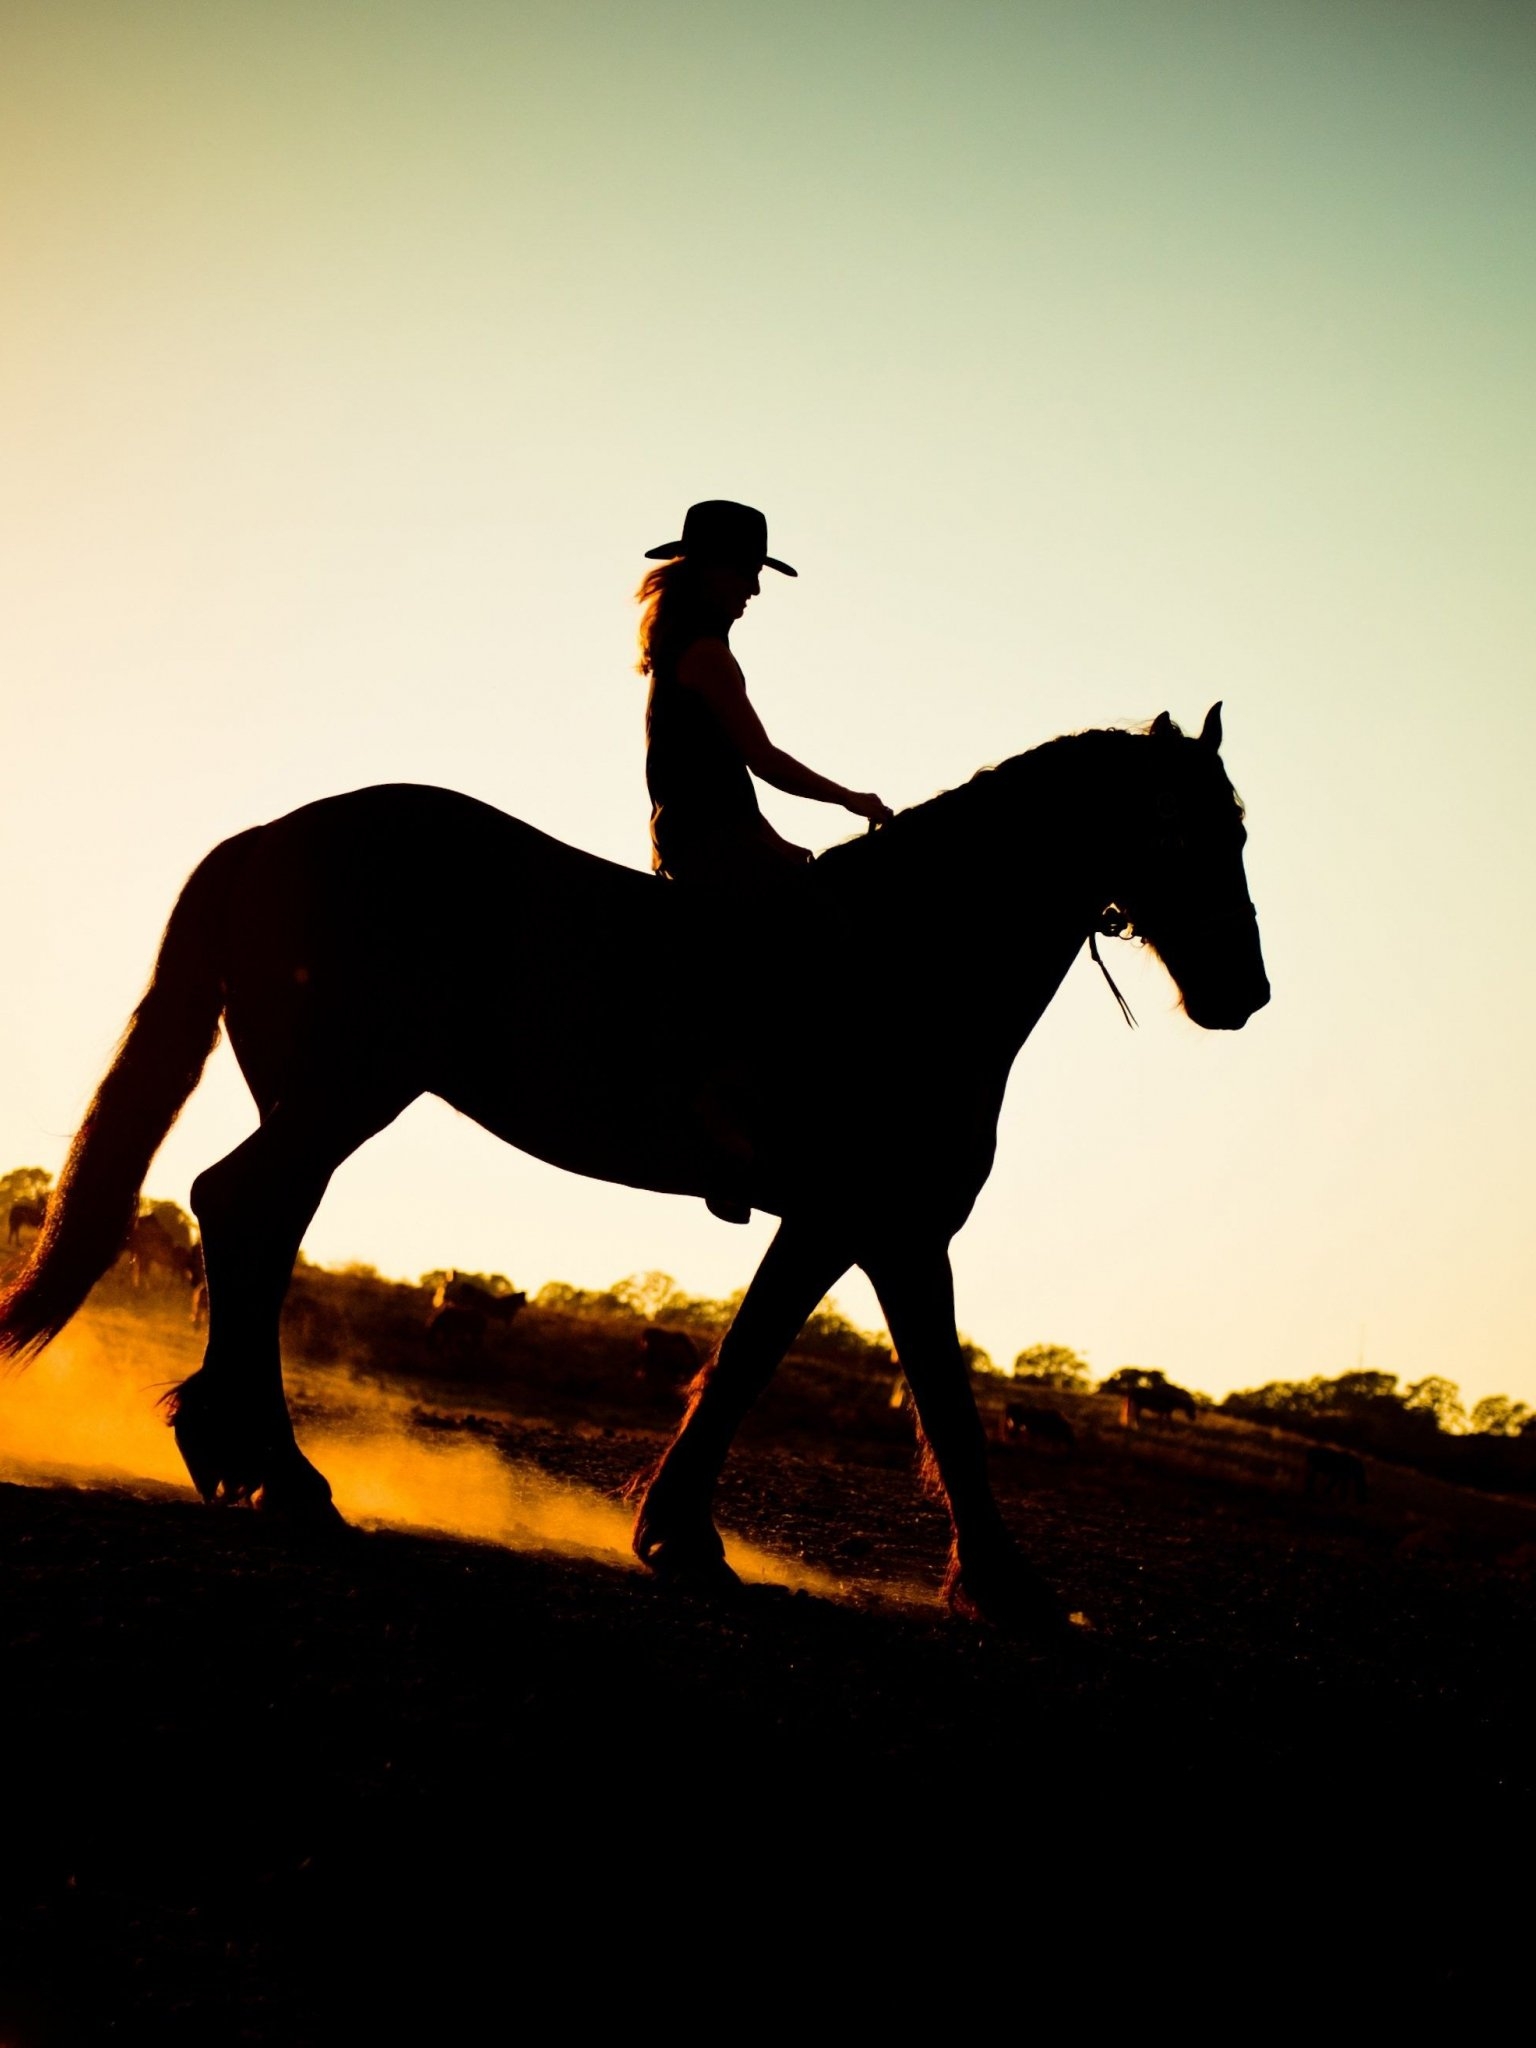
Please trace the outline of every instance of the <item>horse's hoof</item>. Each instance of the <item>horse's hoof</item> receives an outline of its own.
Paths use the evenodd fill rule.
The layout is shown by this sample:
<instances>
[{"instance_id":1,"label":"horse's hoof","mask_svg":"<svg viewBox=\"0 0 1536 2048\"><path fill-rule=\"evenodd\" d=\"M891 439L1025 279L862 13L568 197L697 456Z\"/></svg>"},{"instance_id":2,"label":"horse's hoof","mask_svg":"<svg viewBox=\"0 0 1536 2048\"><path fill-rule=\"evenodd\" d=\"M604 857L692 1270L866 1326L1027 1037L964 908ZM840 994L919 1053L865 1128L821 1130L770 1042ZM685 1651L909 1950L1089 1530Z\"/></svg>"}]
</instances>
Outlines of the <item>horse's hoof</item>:
<instances>
[{"instance_id":1,"label":"horse's hoof","mask_svg":"<svg viewBox=\"0 0 1536 2048\"><path fill-rule=\"evenodd\" d=\"M656 1579L672 1589L709 1599L733 1598L743 1592L742 1581L723 1558L711 1560L691 1555L671 1555L667 1545L662 1545L643 1561Z\"/></svg>"},{"instance_id":2,"label":"horse's hoof","mask_svg":"<svg viewBox=\"0 0 1536 2048\"><path fill-rule=\"evenodd\" d=\"M742 1581L725 1560L723 1544L712 1524L706 1523L702 1530L656 1535L646 1525L637 1526L633 1547L637 1557L657 1579L677 1589L709 1597L727 1597L742 1591Z\"/></svg>"},{"instance_id":3,"label":"horse's hoof","mask_svg":"<svg viewBox=\"0 0 1536 2048\"><path fill-rule=\"evenodd\" d=\"M266 1478L251 1496L251 1504L266 1518L312 1533L323 1534L347 1530L349 1526L334 1504L328 1481L308 1460L299 1455Z\"/></svg>"},{"instance_id":4,"label":"horse's hoof","mask_svg":"<svg viewBox=\"0 0 1536 2048\"><path fill-rule=\"evenodd\" d=\"M1000 1570L963 1571L952 1568L944 1587L943 1598L950 1612L962 1620L1035 1642L1044 1647L1060 1648L1077 1642L1079 1626L1046 1583L1019 1560Z\"/></svg>"},{"instance_id":5,"label":"horse's hoof","mask_svg":"<svg viewBox=\"0 0 1536 2048\"><path fill-rule=\"evenodd\" d=\"M350 1532L350 1526L333 1502L287 1496L280 1488L262 1486L250 1497L250 1506L268 1522L304 1533L322 1536Z\"/></svg>"}]
</instances>

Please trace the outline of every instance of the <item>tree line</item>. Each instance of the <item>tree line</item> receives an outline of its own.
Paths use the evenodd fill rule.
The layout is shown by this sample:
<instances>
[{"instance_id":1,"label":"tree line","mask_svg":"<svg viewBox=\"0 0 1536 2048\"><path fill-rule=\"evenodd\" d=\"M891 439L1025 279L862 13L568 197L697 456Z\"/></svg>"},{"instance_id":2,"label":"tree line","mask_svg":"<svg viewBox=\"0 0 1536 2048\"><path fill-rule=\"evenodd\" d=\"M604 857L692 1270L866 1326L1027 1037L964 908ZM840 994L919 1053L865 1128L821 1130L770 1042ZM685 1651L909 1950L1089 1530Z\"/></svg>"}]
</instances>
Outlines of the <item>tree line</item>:
<instances>
[{"instance_id":1,"label":"tree line","mask_svg":"<svg viewBox=\"0 0 1536 2048\"><path fill-rule=\"evenodd\" d=\"M1486 1395L1467 1408L1455 1382L1435 1374L1404 1384L1388 1372L1357 1370L1302 1380L1278 1380L1231 1393L1220 1401L1187 1389L1195 1406L1354 1448L1470 1483L1536 1488L1536 1412L1505 1394ZM532 1298L532 1306L556 1317L623 1327L659 1324L686 1331L707 1348L723 1334L739 1308L745 1288L719 1299L690 1295L667 1273L647 1270L595 1290L550 1280ZM414 1283L387 1280L369 1265L355 1264L327 1272L301 1256L290 1306L299 1321L334 1324L333 1342L339 1349L348 1326L389 1297L421 1301L451 1279L470 1282L495 1298L515 1292L505 1274L433 1269ZM1073 1393L1117 1395L1164 1376L1149 1369L1125 1365L1097 1380L1086 1359L1068 1345L1041 1342L1019 1351L1007 1376L1022 1384ZM828 1299L809 1318L795 1350L842 1366L888 1373L894 1363L887 1333L861 1330ZM0 1175L0 1225L16 1210L27 1210L30 1228L52 1188L52 1175L40 1167L20 1167ZM175 1203L146 1197L139 1204L140 1216L154 1216L176 1243L196 1242L195 1223ZM999 1372L984 1348L962 1337L967 1364L974 1373Z\"/></svg>"}]
</instances>

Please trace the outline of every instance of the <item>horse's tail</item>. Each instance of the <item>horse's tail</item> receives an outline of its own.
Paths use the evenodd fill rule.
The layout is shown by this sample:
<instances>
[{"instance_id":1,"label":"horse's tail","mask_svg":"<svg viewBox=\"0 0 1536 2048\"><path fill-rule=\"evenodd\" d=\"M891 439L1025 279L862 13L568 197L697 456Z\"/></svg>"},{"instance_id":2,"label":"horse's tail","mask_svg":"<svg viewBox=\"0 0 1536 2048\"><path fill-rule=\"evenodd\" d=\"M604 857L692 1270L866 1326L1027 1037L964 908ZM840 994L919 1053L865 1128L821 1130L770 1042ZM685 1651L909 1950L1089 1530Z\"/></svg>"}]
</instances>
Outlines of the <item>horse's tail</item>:
<instances>
[{"instance_id":1,"label":"horse's tail","mask_svg":"<svg viewBox=\"0 0 1536 2048\"><path fill-rule=\"evenodd\" d=\"M255 833L248 831L218 845L193 871L171 912L149 986L127 1025L121 1044L76 1134L30 1257L18 1277L0 1293L0 1359L24 1364L57 1336L122 1249L135 1218L137 1199L152 1159L198 1079L217 1038L223 1003L220 932L231 875Z\"/></svg>"}]
</instances>

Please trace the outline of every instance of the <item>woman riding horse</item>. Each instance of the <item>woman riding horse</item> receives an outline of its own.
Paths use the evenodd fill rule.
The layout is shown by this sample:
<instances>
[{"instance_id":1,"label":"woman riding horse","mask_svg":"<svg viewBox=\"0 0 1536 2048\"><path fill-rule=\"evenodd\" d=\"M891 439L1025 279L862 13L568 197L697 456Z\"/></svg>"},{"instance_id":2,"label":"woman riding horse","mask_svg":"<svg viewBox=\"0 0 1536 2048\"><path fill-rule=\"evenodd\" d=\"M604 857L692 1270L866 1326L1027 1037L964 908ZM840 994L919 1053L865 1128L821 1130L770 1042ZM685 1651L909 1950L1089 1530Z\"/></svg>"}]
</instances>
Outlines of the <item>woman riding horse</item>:
<instances>
[{"instance_id":1,"label":"woman riding horse","mask_svg":"<svg viewBox=\"0 0 1536 2048\"><path fill-rule=\"evenodd\" d=\"M574 1172L659 1192L708 1195L719 1149L693 1107L702 1081L743 1044L706 1004L681 1019L614 1002L615 961L687 957L709 979L744 954L760 963L738 986L767 1022L746 1049L765 1114L748 1173L752 1202L783 1220L639 1505L633 1547L654 1572L706 1588L734 1584L712 1516L716 1484L738 1426L819 1301L857 1263L874 1284L949 1511L953 1539L944 1592L956 1611L1048 1636L1065 1626L1060 1604L1019 1551L990 1490L985 1442L956 1332L949 1248L989 1175L1012 1061L1093 931L1129 923L1158 951L1196 1026L1235 1031L1270 997L1243 868L1243 814L1221 764L1218 708L1195 739L1161 716L1148 732L1088 731L1014 757L809 864L797 889L796 954L852 931L882 964L891 999L878 1008L806 1003L750 898L726 935L711 897L599 861L453 791L390 785L323 800L221 843L197 866L172 910L151 982L74 1140L33 1256L0 1298L0 1358L26 1359L59 1333L122 1248L148 1168L224 1025L261 1117L258 1129L193 1182L211 1305L205 1360L171 1402L178 1447L200 1492L318 1524L336 1520L328 1483L298 1448L283 1386L279 1317L299 1246L335 1168L423 1093L433 1093L511 1144ZM483 944L489 910L515 941ZM415 936L430 923L441 945L423 950Z\"/></svg>"},{"instance_id":2,"label":"woman riding horse","mask_svg":"<svg viewBox=\"0 0 1536 2048\"><path fill-rule=\"evenodd\" d=\"M651 802L652 867L657 874L731 890L769 883L812 859L808 850L785 841L761 814L751 776L791 795L839 806L866 820L884 822L892 812L873 792L855 792L809 768L773 744L747 695L744 675L729 645L730 630L759 592L764 567L794 578L799 572L767 553L767 521L756 509L729 501L705 501L688 508L681 539L647 550L646 558L660 563L641 582L640 672L650 679L646 715L646 773Z\"/></svg>"},{"instance_id":3,"label":"woman riding horse","mask_svg":"<svg viewBox=\"0 0 1536 2048\"><path fill-rule=\"evenodd\" d=\"M645 726L653 872L717 894L727 918L731 898L770 896L813 858L808 850L784 840L760 812L752 775L789 794L839 806L875 823L892 815L877 794L849 790L774 746L747 695L744 675L729 645L730 629L759 591L764 567L793 578L799 572L767 553L767 522L756 508L717 499L689 507L680 539L646 551L658 564L641 582L640 672L649 678ZM745 1191L753 1149L748 1130L752 1117L740 1061L729 1063L704 1081L697 1100L699 1114L716 1132L722 1163L707 1204L723 1220L745 1223L751 1214ZM743 1012L739 1027L748 1038L761 1020ZM729 990L716 992L716 1000L730 1002Z\"/></svg>"}]
</instances>

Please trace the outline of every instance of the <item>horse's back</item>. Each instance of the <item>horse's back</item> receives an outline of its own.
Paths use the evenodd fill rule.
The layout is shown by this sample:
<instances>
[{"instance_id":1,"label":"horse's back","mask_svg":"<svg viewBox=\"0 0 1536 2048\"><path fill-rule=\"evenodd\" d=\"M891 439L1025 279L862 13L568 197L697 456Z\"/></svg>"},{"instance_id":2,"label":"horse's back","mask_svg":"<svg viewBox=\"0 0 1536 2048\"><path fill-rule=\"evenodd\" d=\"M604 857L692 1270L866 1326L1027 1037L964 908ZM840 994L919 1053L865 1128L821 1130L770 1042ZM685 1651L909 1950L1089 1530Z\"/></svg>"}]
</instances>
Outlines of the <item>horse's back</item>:
<instances>
[{"instance_id":1,"label":"horse's back","mask_svg":"<svg viewBox=\"0 0 1536 2048\"><path fill-rule=\"evenodd\" d=\"M488 863L487 880L517 871L583 891L623 893L631 902L652 897L658 886L653 876L578 849L487 803L463 793L434 785L382 784L315 800L269 823L263 835L294 839L333 857L384 861L386 869L462 880L478 871L466 863Z\"/></svg>"},{"instance_id":2,"label":"horse's back","mask_svg":"<svg viewBox=\"0 0 1536 2048\"><path fill-rule=\"evenodd\" d=\"M669 917L669 889L652 876L581 851L471 796L430 785L385 784L322 798L277 818L250 834L230 907L232 926L254 935L269 931L278 950L347 956L353 964L388 969L436 956L568 946L578 932L584 947L622 946Z\"/></svg>"}]
</instances>

